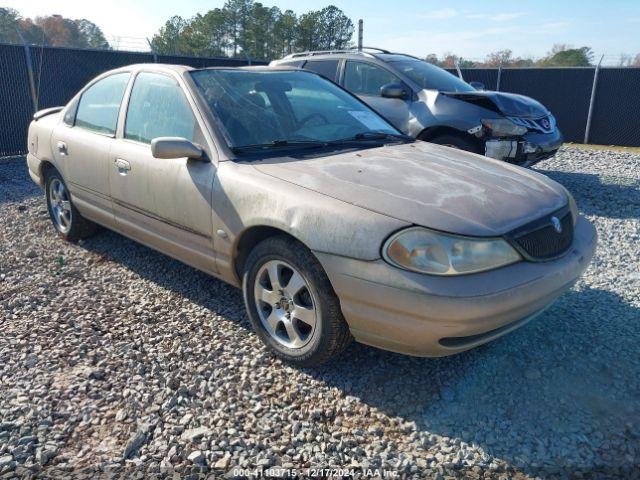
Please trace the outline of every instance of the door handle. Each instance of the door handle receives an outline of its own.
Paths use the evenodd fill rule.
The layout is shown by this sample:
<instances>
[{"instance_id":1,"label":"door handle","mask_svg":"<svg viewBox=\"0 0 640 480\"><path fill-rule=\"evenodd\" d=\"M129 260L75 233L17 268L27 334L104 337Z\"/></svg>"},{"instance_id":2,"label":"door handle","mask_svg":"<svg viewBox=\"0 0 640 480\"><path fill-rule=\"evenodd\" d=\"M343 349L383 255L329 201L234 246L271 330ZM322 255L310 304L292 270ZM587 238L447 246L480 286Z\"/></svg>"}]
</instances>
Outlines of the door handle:
<instances>
[{"instance_id":1,"label":"door handle","mask_svg":"<svg viewBox=\"0 0 640 480\"><path fill-rule=\"evenodd\" d=\"M128 173L125 173L131 170L131 166L129 162L123 159L119 158L117 158L114 163L118 170L120 174L124 174L125 175Z\"/></svg>"},{"instance_id":2,"label":"door handle","mask_svg":"<svg viewBox=\"0 0 640 480\"><path fill-rule=\"evenodd\" d=\"M57 148L61 156L62 155L66 155L68 154L66 142L60 141L57 143Z\"/></svg>"}]
</instances>

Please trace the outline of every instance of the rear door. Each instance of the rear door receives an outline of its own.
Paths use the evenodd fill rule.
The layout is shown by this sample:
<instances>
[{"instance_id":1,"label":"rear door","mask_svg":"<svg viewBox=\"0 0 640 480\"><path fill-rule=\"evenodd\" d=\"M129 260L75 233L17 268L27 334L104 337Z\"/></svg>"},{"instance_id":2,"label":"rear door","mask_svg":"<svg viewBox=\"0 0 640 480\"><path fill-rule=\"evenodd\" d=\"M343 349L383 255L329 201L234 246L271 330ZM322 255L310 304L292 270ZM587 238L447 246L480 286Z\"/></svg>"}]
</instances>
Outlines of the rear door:
<instances>
[{"instance_id":1,"label":"rear door","mask_svg":"<svg viewBox=\"0 0 640 480\"><path fill-rule=\"evenodd\" d=\"M73 197L74 202L81 212L87 216L102 223L112 223L113 215L109 193L109 152L115 140L116 127L121 104L131 73L121 71L100 79L87 88L75 102L66 110L63 122L59 123L51 134L52 148L58 164L62 166L62 174Z\"/></svg>"},{"instance_id":2,"label":"rear door","mask_svg":"<svg viewBox=\"0 0 640 480\"><path fill-rule=\"evenodd\" d=\"M123 124L111 151L109 166L110 189L118 229L130 236L206 271L215 272L212 239L212 212L211 197L216 168L211 160L195 160L186 158L160 159L152 157L150 145L152 139L160 137L182 137L202 145L206 143L192 106L177 79L168 73L148 72L142 71L136 75L127 103Z\"/></svg>"},{"instance_id":3,"label":"rear door","mask_svg":"<svg viewBox=\"0 0 640 480\"><path fill-rule=\"evenodd\" d=\"M344 88L356 95L386 118L397 128L405 133L409 133L409 124L411 117L410 107L412 90L407 86L395 75L383 67L369 62L361 61L347 60L345 65L342 84ZM394 98L385 98L380 95L381 87L390 83L398 83L404 85L409 96L406 100Z\"/></svg>"}]
</instances>

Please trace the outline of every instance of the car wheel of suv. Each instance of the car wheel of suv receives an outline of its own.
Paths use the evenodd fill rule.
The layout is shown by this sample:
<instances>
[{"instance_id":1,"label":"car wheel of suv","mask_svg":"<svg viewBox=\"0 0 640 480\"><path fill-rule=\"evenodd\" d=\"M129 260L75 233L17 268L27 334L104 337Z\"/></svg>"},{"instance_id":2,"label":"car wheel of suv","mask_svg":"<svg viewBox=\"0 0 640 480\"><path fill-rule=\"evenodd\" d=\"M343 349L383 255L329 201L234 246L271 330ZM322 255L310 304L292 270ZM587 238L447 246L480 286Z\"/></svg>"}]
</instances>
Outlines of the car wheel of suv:
<instances>
[{"instance_id":1,"label":"car wheel of suv","mask_svg":"<svg viewBox=\"0 0 640 480\"><path fill-rule=\"evenodd\" d=\"M460 136L448 134L449 135L444 135L438 136L432 139L428 140L429 142L467 151L478 154L482 153L480 148L478 144L469 139Z\"/></svg>"},{"instance_id":2,"label":"car wheel of suv","mask_svg":"<svg viewBox=\"0 0 640 480\"><path fill-rule=\"evenodd\" d=\"M79 212L73 204L71 196L61 175L54 169L49 169L45 175L45 191L48 211L53 224L60 235L67 240L74 241L91 236L97 229L97 225L81 216Z\"/></svg>"},{"instance_id":3,"label":"car wheel of suv","mask_svg":"<svg viewBox=\"0 0 640 480\"><path fill-rule=\"evenodd\" d=\"M352 338L341 311L339 301L322 267L310 251L298 241L286 236L278 236L266 239L255 247L247 259L243 282L244 300L251 323L263 342L281 358L301 366L315 366L334 358L348 346Z\"/></svg>"}]
</instances>

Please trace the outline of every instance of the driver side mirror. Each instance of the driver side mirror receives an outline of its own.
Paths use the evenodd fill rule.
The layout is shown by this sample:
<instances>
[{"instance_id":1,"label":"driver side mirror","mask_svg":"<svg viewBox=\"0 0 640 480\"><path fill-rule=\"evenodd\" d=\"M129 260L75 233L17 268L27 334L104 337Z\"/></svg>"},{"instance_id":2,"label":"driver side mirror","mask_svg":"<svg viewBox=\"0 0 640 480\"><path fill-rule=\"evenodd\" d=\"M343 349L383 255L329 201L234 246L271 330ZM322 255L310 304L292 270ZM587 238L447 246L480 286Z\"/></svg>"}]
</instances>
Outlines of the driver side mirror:
<instances>
[{"instance_id":1,"label":"driver side mirror","mask_svg":"<svg viewBox=\"0 0 640 480\"><path fill-rule=\"evenodd\" d=\"M409 96L405 88L402 84L398 83L390 83L383 85L380 89L380 95L384 98L407 99Z\"/></svg>"},{"instance_id":2,"label":"driver side mirror","mask_svg":"<svg viewBox=\"0 0 640 480\"><path fill-rule=\"evenodd\" d=\"M469 82L470 87L471 86L475 89L481 91L485 90L485 86L482 82L476 81L473 81Z\"/></svg>"},{"instance_id":3,"label":"driver side mirror","mask_svg":"<svg viewBox=\"0 0 640 480\"><path fill-rule=\"evenodd\" d=\"M152 140L150 146L153 157L161 159L173 159L186 157L192 159L204 159L204 153L201 147L186 139L181 137L159 137Z\"/></svg>"}]
</instances>

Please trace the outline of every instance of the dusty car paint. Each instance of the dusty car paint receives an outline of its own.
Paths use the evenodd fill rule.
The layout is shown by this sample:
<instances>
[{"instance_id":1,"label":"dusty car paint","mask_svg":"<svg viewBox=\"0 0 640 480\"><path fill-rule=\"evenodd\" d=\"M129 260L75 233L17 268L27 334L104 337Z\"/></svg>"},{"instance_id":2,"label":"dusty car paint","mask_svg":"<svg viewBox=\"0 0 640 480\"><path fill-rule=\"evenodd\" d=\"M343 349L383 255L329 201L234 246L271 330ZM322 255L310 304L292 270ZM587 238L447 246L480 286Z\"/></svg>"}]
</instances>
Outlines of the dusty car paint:
<instances>
[{"instance_id":1,"label":"dusty car paint","mask_svg":"<svg viewBox=\"0 0 640 480\"><path fill-rule=\"evenodd\" d=\"M270 159L255 163L256 168L262 172L295 184L412 224L426 225L437 230L472 236L497 236L533 219L560 208L567 200L561 186L539 174L504 165L496 161L477 161L477 157L424 141L398 146L390 146L333 156L290 161L286 159Z\"/></svg>"},{"instance_id":2,"label":"dusty car paint","mask_svg":"<svg viewBox=\"0 0 640 480\"><path fill-rule=\"evenodd\" d=\"M76 152L94 146L80 134L62 122L67 109L42 116L30 125L28 163L30 176L42 186L44 168L53 166L65 176L93 182L93 189L68 180L73 201L82 215L239 287L245 250L274 232L285 232L308 246L323 266L341 302L344 315L355 338L372 345L409 354L436 356L458 352L490 340L523 324L569 288L587 266L595 249L595 228L583 218L578 219L574 243L563 258L542 263L519 262L499 269L466 276L443 278L400 270L381 259L381 246L392 233L415 224L459 234L486 236L500 235L568 203L563 188L544 176L486 158L421 142L321 155L282 156L248 162L233 156L208 107L192 90L187 67L140 65L123 68L118 71L160 71L180 81L202 131L202 146L208 159L158 159L151 167L149 146L121 139L125 109L121 109L116 137L96 138L99 142L111 140L110 149L90 162L70 162ZM443 338L485 335L449 346ZM126 157L132 170L123 176L117 160ZM68 141L69 154L60 155L59 144ZM126 104L132 86L131 82L122 101ZM110 180L111 191L100 192ZM182 206L174 205L178 197Z\"/></svg>"}]
</instances>

